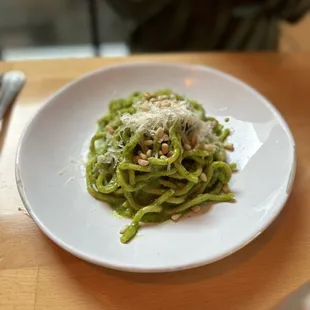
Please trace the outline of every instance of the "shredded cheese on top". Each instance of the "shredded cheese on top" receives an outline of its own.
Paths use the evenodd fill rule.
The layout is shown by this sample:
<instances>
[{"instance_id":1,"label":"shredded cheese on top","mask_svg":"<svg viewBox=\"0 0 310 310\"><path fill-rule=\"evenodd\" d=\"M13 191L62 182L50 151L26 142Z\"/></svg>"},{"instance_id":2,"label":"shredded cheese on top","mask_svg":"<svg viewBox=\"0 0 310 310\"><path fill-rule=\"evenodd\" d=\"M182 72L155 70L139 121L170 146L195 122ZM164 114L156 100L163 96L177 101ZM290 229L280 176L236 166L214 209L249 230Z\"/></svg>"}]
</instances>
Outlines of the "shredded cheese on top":
<instances>
[{"instance_id":1,"label":"shredded cheese on top","mask_svg":"<svg viewBox=\"0 0 310 310\"><path fill-rule=\"evenodd\" d=\"M128 128L135 132L145 132L154 137L158 127L162 127L165 129L169 129L172 124L177 121L180 121L184 132L182 132L182 141L187 139L187 135L196 136L197 138L197 142L215 143L218 139L217 137L213 132L214 125L213 121L203 121L201 118L201 112L193 110L189 102L185 100L170 100L165 99L160 101L160 104L147 101L139 101L134 104L137 112L133 114L126 113L121 116L122 126L123 129ZM109 163L114 162L114 166L118 163L118 158L115 153L124 147L122 139L119 140L117 151L109 142L109 147L105 155L99 155L97 158L99 163ZM156 158L159 154L154 154ZM185 132L185 128L189 129Z\"/></svg>"},{"instance_id":2,"label":"shredded cheese on top","mask_svg":"<svg viewBox=\"0 0 310 310\"><path fill-rule=\"evenodd\" d=\"M140 102L136 103L137 112L134 114L127 113L121 116L121 120L123 124L124 128L130 128L131 130L148 132L152 135L154 135L155 131L158 127L169 128L168 124L172 124L176 121L180 120L183 128L187 127L190 128L192 135L197 135L198 141L207 140L213 140L216 138L213 132L213 124L210 120L206 122L201 119L199 111L193 111L187 100L178 101L174 100L168 100L170 106L166 107L165 106L159 107L156 104L148 103L149 110L145 110L141 109L141 106L146 104L146 102Z\"/></svg>"}]
</instances>

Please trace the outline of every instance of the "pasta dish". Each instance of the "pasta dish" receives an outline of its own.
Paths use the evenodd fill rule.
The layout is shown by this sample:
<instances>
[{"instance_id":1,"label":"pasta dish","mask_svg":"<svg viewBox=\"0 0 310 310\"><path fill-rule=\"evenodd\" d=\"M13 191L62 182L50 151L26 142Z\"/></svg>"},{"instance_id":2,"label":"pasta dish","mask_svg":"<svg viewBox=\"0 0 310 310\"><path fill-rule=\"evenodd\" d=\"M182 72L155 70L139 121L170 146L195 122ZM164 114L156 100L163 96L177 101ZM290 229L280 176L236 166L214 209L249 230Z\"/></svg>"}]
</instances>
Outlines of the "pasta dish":
<instances>
[{"instance_id":1,"label":"pasta dish","mask_svg":"<svg viewBox=\"0 0 310 310\"><path fill-rule=\"evenodd\" d=\"M167 90L162 90L151 93L135 92L126 99L112 100L109 106L109 112L98 120L98 128L90 143L90 148L86 171L87 188L90 194L97 199L108 203L120 215L132 219L131 224L122 229L120 239L122 243L126 243L134 237L143 222L162 222L170 219L176 221L189 212L199 212L205 202L228 202L234 200L234 194L229 191L228 184L236 165L226 163L226 150L233 151L233 144L225 142L231 132L212 117L207 116L202 106L197 102Z\"/></svg>"}]
</instances>

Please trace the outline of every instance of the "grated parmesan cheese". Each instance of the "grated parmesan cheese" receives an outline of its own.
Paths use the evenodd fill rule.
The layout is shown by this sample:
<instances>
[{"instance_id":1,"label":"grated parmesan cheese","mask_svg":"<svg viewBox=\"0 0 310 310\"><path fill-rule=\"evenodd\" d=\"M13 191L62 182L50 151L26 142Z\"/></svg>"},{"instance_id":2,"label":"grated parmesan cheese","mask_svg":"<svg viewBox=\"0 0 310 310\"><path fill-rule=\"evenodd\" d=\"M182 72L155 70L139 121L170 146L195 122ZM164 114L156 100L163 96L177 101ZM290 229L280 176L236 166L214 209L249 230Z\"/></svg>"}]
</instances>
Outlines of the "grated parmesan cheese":
<instances>
[{"instance_id":1,"label":"grated parmesan cheese","mask_svg":"<svg viewBox=\"0 0 310 310\"><path fill-rule=\"evenodd\" d=\"M145 103L141 102L136 103L137 112L133 114L126 113L120 117L124 128L129 128L134 131L143 131L148 132L153 136L155 135L155 131L158 127L169 128L168 124L171 124L180 119L184 130L186 126L190 128L190 133L197 135L199 141L202 140L213 140L216 138L213 132L213 126L212 121L203 122L200 117L200 112L192 110L190 104L185 100L180 101L172 100L164 100L165 102L169 102L169 106L165 107L155 104L151 104L149 110L140 109L139 107Z\"/></svg>"},{"instance_id":2,"label":"grated parmesan cheese","mask_svg":"<svg viewBox=\"0 0 310 310\"><path fill-rule=\"evenodd\" d=\"M204 141L208 143L212 143L218 140L217 136L213 132L214 125L213 121L206 121L201 120L201 112L192 109L190 103L186 100L179 101L175 99L167 99L165 95L162 100L152 101L138 101L133 104L137 111L137 112L133 114L126 113L122 115L120 119L122 123L122 129L130 128L134 132L140 131L149 133L153 138L156 134L158 128L169 129L172 124L177 121L181 121L182 129L182 141L187 141L188 136L195 136L198 142ZM109 164L113 162L115 167L118 162L117 152L124 147L124 143L120 136L116 150L112 145L112 135L108 134L108 138L110 139L108 151L103 155L97 155L97 163L105 163ZM154 157L158 158L159 154L155 152ZM169 171L171 167L167 167ZM146 103L148 107L146 110Z\"/></svg>"}]
</instances>

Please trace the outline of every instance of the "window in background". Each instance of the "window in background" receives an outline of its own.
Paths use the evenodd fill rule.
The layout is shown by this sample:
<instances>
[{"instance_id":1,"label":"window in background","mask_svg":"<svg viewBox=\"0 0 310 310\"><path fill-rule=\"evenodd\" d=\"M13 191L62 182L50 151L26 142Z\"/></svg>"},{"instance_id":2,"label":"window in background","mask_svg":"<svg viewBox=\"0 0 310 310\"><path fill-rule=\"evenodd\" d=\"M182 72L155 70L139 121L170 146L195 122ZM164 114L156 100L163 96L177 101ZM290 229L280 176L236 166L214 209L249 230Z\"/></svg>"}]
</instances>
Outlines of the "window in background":
<instances>
[{"instance_id":1,"label":"window in background","mask_svg":"<svg viewBox=\"0 0 310 310\"><path fill-rule=\"evenodd\" d=\"M7 60L30 59L81 57L106 56L124 56L130 53L126 42L132 26L128 21L122 20L110 7L105 0L0 0L0 58ZM310 22L309 14L299 24L290 25L281 21L282 34L280 44L280 51L292 51L309 50L310 46L308 33Z\"/></svg>"},{"instance_id":2,"label":"window in background","mask_svg":"<svg viewBox=\"0 0 310 310\"><path fill-rule=\"evenodd\" d=\"M0 0L0 50L1 56L5 60L31 59L81 57L93 57L98 50L98 55L105 56L122 56L128 54L128 49L125 43L126 34L125 27L122 22L102 0L48 0L44 1L38 0Z\"/></svg>"}]
</instances>

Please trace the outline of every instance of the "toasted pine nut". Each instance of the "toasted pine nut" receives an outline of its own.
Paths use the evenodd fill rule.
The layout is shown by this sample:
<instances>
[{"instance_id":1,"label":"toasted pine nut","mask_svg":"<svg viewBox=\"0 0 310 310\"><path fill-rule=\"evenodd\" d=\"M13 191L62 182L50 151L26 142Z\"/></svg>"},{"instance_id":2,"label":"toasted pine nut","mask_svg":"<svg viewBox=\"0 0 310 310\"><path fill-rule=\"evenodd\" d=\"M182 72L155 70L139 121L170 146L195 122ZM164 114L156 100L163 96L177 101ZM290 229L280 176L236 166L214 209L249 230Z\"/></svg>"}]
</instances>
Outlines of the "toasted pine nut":
<instances>
[{"instance_id":1,"label":"toasted pine nut","mask_svg":"<svg viewBox=\"0 0 310 310\"><path fill-rule=\"evenodd\" d=\"M214 150L214 146L211 144L204 144L204 149L207 151L213 152Z\"/></svg>"},{"instance_id":2,"label":"toasted pine nut","mask_svg":"<svg viewBox=\"0 0 310 310\"><path fill-rule=\"evenodd\" d=\"M150 140L146 140L142 143L146 146L149 146L153 144L153 140L152 140L148 139Z\"/></svg>"},{"instance_id":3,"label":"toasted pine nut","mask_svg":"<svg viewBox=\"0 0 310 310\"><path fill-rule=\"evenodd\" d=\"M167 143L163 143L161 147L162 152L165 156L169 151L169 147Z\"/></svg>"},{"instance_id":4,"label":"toasted pine nut","mask_svg":"<svg viewBox=\"0 0 310 310\"><path fill-rule=\"evenodd\" d=\"M105 128L112 136L114 133L114 129L110 126L108 124Z\"/></svg>"},{"instance_id":5,"label":"toasted pine nut","mask_svg":"<svg viewBox=\"0 0 310 310\"><path fill-rule=\"evenodd\" d=\"M161 107L170 107L171 105L171 104L167 99L165 102L164 100L161 104Z\"/></svg>"},{"instance_id":6,"label":"toasted pine nut","mask_svg":"<svg viewBox=\"0 0 310 310\"><path fill-rule=\"evenodd\" d=\"M163 136L164 132L163 128L161 127L159 127L156 131L156 136L157 138L161 138Z\"/></svg>"},{"instance_id":7,"label":"toasted pine nut","mask_svg":"<svg viewBox=\"0 0 310 310\"><path fill-rule=\"evenodd\" d=\"M120 230L120 234L124 234L124 232L128 229L129 225L127 225L123 226Z\"/></svg>"},{"instance_id":8,"label":"toasted pine nut","mask_svg":"<svg viewBox=\"0 0 310 310\"><path fill-rule=\"evenodd\" d=\"M157 98L154 97L149 100L152 104L153 103L158 100L157 99Z\"/></svg>"},{"instance_id":9,"label":"toasted pine nut","mask_svg":"<svg viewBox=\"0 0 310 310\"><path fill-rule=\"evenodd\" d=\"M143 153L141 151L138 153L141 159L147 160L147 155Z\"/></svg>"},{"instance_id":10,"label":"toasted pine nut","mask_svg":"<svg viewBox=\"0 0 310 310\"><path fill-rule=\"evenodd\" d=\"M159 101L160 100L164 100L168 99L168 96L166 95L160 95L162 96L158 96Z\"/></svg>"},{"instance_id":11,"label":"toasted pine nut","mask_svg":"<svg viewBox=\"0 0 310 310\"><path fill-rule=\"evenodd\" d=\"M234 145L231 143L226 143L225 145L224 143L224 148L228 150L233 151L234 149Z\"/></svg>"},{"instance_id":12,"label":"toasted pine nut","mask_svg":"<svg viewBox=\"0 0 310 310\"><path fill-rule=\"evenodd\" d=\"M148 157L151 157L152 155L152 151L150 148L146 153L147 158Z\"/></svg>"},{"instance_id":13,"label":"toasted pine nut","mask_svg":"<svg viewBox=\"0 0 310 310\"><path fill-rule=\"evenodd\" d=\"M191 139L191 143L194 147L197 143L197 136L192 136Z\"/></svg>"},{"instance_id":14,"label":"toasted pine nut","mask_svg":"<svg viewBox=\"0 0 310 310\"><path fill-rule=\"evenodd\" d=\"M160 149L159 154L160 157L161 155L162 157L163 153Z\"/></svg>"},{"instance_id":15,"label":"toasted pine nut","mask_svg":"<svg viewBox=\"0 0 310 310\"><path fill-rule=\"evenodd\" d=\"M201 179L204 183L205 182L207 181L207 177L205 173L201 173L200 177L200 181Z\"/></svg>"},{"instance_id":16,"label":"toasted pine nut","mask_svg":"<svg viewBox=\"0 0 310 310\"><path fill-rule=\"evenodd\" d=\"M169 157L173 156L173 152L172 151L168 151L170 152L167 154L167 157Z\"/></svg>"},{"instance_id":17,"label":"toasted pine nut","mask_svg":"<svg viewBox=\"0 0 310 310\"><path fill-rule=\"evenodd\" d=\"M146 99L150 99L156 95L153 93L149 93L147 92L143 94Z\"/></svg>"},{"instance_id":18,"label":"toasted pine nut","mask_svg":"<svg viewBox=\"0 0 310 310\"><path fill-rule=\"evenodd\" d=\"M159 159L165 159L163 160L167 159L167 156L163 155L159 157L161 158Z\"/></svg>"},{"instance_id":19,"label":"toasted pine nut","mask_svg":"<svg viewBox=\"0 0 310 310\"><path fill-rule=\"evenodd\" d=\"M138 163L139 165L144 166L148 166L149 165L149 161L148 160L140 159L139 158Z\"/></svg>"},{"instance_id":20,"label":"toasted pine nut","mask_svg":"<svg viewBox=\"0 0 310 310\"><path fill-rule=\"evenodd\" d=\"M230 190L227 184L224 184L222 189L224 193L229 193L230 191Z\"/></svg>"},{"instance_id":21,"label":"toasted pine nut","mask_svg":"<svg viewBox=\"0 0 310 310\"><path fill-rule=\"evenodd\" d=\"M147 102L145 102L140 106L141 110L145 111L149 111L150 109L150 108Z\"/></svg>"},{"instance_id":22,"label":"toasted pine nut","mask_svg":"<svg viewBox=\"0 0 310 310\"><path fill-rule=\"evenodd\" d=\"M179 214L173 214L171 217L171 219L174 221L176 221L183 215Z\"/></svg>"},{"instance_id":23,"label":"toasted pine nut","mask_svg":"<svg viewBox=\"0 0 310 310\"><path fill-rule=\"evenodd\" d=\"M195 150L199 150L201 146L200 144L196 144L194 148Z\"/></svg>"},{"instance_id":24,"label":"toasted pine nut","mask_svg":"<svg viewBox=\"0 0 310 310\"><path fill-rule=\"evenodd\" d=\"M193 207L192 206L191 210L196 213L200 211L201 209L202 208L198 205Z\"/></svg>"},{"instance_id":25,"label":"toasted pine nut","mask_svg":"<svg viewBox=\"0 0 310 310\"><path fill-rule=\"evenodd\" d=\"M191 146L187 143L184 145L184 149L188 151L191 150Z\"/></svg>"}]
</instances>

